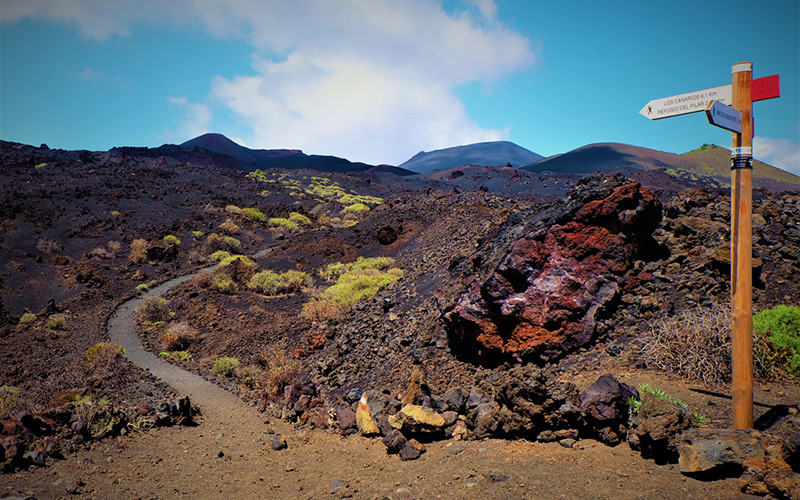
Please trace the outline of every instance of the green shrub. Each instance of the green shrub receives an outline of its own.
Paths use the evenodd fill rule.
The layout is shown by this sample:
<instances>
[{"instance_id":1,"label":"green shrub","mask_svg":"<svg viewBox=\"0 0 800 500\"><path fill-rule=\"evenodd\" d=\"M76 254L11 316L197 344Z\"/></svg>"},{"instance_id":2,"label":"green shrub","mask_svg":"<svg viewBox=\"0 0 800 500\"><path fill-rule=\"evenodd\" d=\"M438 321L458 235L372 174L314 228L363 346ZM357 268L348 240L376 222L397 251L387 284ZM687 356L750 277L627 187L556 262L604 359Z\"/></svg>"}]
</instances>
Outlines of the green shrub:
<instances>
[{"instance_id":1,"label":"green shrub","mask_svg":"<svg viewBox=\"0 0 800 500\"><path fill-rule=\"evenodd\" d=\"M201 231L197 230L194 230L190 233L196 238L202 237L205 234Z\"/></svg>"},{"instance_id":2,"label":"green shrub","mask_svg":"<svg viewBox=\"0 0 800 500\"><path fill-rule=\"evenodd\" d=\"M184 361L188 360L192 358L191 354L187 351L163 352L158 353L160 357L173 361Z\"/></svg>"},{"instance_id":3,"label":"green shrub","mask_svg":"<svg viewBox=\"0 0 800 500\"><path fill-rule=\"evenodd\" d=\"M260 222L263 222L267 219L264 213L254 208L241 208L241 214L250 219Z\"/></svg>"},{"instance_id":4,"label":"green shrub","mask_svg":"<svg viewBox=\"0 0 800 500\"><path fill-rule=\"evenodd\" d=\"M210 257L214 260L221 261L225 259L230 257L231 255L229 252L221 250L212 253Z\"/></svg>"},{"instance_id":5,"label":"green shrub","mask_svg":"<svg viewBox=\"0 0 800 500\"><path fill-rule=\"evenodd\" d=\"M289 216L289 220L304 225L311 225L311 219L306 216L297 212L291 212Z\"/></svg>"},{"instance_id":6,"label":"green shrub","mask_svg":"<svg viewBox=\"0 0 800 500\"><path fill-rule=\"evenodd\" d=\"M234 294L238 292L238 287L234 281L226 274L222 273L216 273L209 287L213 290L223 293L230 294Z\"/></svg>"},{"instance_id":7,"label":"green shrub","mask_svg":"<svg viewBox=\"0 0 800 500\"><path fill-rule=\"evenodd\" d=\"M33 168L38 169L42 168L48 165L47 164L46 162L45 162L43 162L38 164Z\"/></svg>"},{"instance_id":8,"label":"green shrub","mask_svg":"<svg viewBox=\"0 0 800 500\"><path fill-rule=\"evenodd\" d=\"M54 314L49 317L47 323L47 327L51 329L58 330L63 330L65 327L65 320L62 314Z\"/></svg>"},{"instance_id":9,"label":"green shrub","mask_svg":"<svg viewBox=\"0 0 800 500\"><path fill-rule=\"evenodd\" d=\"M346 213L359 213L368 211L371 209L366 205L359 202L347 206L342 210Z\"/></svg>"},{"instance_id":10,"label":"green shrub","mask_svg":"<svg viewBox=\"0 0 800 500\"><path fill-rule=\"evenodd\" d=\"M28 324L32 323L37 320L37 316L33 313L29 312L25 312L20 318L19 320L19 324Z\"/></svg>"},{"instance_id":11,"label":"green shrub","mask_svg":"<svg viewBox=\"0 0 800 500\"><path fill-rule=\"evenodd\" d=\"M149 290L149 286L147 283L144 283L140 284L135 287L136 292L140 293L144 293L148 291Z\"/></svg>"},{"instance_id":12,"label":"green shrub","mask_svg":"<svg viewBox=\"0 0 800 500\"><path fill-rule=\"evenodd\" d=\"M220 377L229 377L233 375L235 369L238 367L239 363L238 359L230 357L223 357L217 359L214 363L212 368L212 372L216 375Z\"/></svg>"},{"instance_id":13,"label":"green shrub","mask_svg":"<svg viewBox=\"0 0 800 500\"><path fill-rule=\"evenodd\" d=\"M241 214L241 210L238 206L234 205L228 205L225 207L225 211L230 214L236 215L240 215Z\"/></svg>"},{"instance_id":14,"label":"green shrub","mask_svg":"<svg viewBox=\"0 0 800 500\"><path fill-rule=\"evenodd\" d=\"M243 264L248 267L255 265L254 261L248 257L244 255L229 255L222 258L219 263L219 267L225 267L230 265L237 261L241 262Z\"/></svg>"},{"instance_id":15,"label":"green shrub","mask_svg":"<svg viewBox=\"0 0 800 500\"><path fill-rule=\"evenodd\" d=\"M780 368L785 369L795 376L800 376L800 307L779 305L774 308L757 313L752 320L755 333L765 337L777 352L775 358L770 360Z\"/></svg>"},{"instance_id":16,"label":"green shrub","mask_svg":"<svg viewBox=\"0 0 800 500\"><path fill-rule=\"evenodd\" d=\"M171 234L170 234L163 237L163 241L167 244L173 246L175 246L180 245L181 241L179 238Z\"/></svg>"},{"instance_id":17,"label":"green shrub","mask_svg":"<svg viewBox=\"0 0 800 500\"><path fill-rule=\"evenodd\" d=\"M322 319L339 317L358 301L362 299L374 296L381 288L397 281L403 276L403 271L398 268L382 269L390 265L391 259L377 258L373 259L360 259L354 263L344 265L346 271L338 275L336 283L314 297L312 301L303 306L303 314L306 318L316 321ZM338 274L342 268L336 265L326 267L324 274L331 276Z\"/></svg>"},{"instance_id":18,"label":"green shrub","mask_svg":"<svg viewBox=\"0 0 800 500\"><path fill-rule=\"evenodd\" d=\"M236 250L241 244L240 240L228 235L222 236L216 233L211 233L206 239L206 243L209 249L213 251L221 250L230 251Z\"/></svg>"},{"instance_id":19,"label":"green shrub","mask_svg":"<svg viewBox=\"0 0 800 500\"><path fill-rule=\"evenodd\" d=\"M279 274L269 270L264 270L252 276L248 283L248 288L270 295L281 293L292 293L301 291L304 286L310 286L313 282L312 278L307 274L303 272L292 270Z\"/></svg>"},{"instance_id":20,"label":"green shrub","mask_svg":"<svg viewBox=\"0 0 800 500\"><path fill-rule=\"evenodd\" d=\"M270 224L284 228L293 230L298 228L298 224L294 221L290 220L286 218L270 218L269 221Z\"/></svg>"}]
</instances>

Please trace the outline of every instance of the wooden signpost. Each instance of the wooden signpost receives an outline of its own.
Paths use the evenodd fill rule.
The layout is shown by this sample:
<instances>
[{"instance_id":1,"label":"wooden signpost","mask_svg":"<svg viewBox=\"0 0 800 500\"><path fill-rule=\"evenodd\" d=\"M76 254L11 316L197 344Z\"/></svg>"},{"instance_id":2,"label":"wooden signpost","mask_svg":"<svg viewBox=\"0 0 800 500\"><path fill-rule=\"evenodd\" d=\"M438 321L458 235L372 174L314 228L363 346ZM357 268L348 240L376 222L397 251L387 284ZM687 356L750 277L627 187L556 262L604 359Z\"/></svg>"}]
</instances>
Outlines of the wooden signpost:
<instances>
[{"instance_id":1,"label":"wooden signpost","mask_svg":"<svg viewBox=\"0 0 800 500\"><path fill-rule=\"evenodd\" d=\"M775 75L752 80L752 62L743 62L732 65L732 84L650 101L639 113L653 120L697 112L705 111L710 124L732 131L731 168L731 283L732 339L733 416L733 428L752 428L754 420L753 407L752 318L752 150L753 128L752 102L780 97L779 76Z\"/></svg>"}]
</instances>

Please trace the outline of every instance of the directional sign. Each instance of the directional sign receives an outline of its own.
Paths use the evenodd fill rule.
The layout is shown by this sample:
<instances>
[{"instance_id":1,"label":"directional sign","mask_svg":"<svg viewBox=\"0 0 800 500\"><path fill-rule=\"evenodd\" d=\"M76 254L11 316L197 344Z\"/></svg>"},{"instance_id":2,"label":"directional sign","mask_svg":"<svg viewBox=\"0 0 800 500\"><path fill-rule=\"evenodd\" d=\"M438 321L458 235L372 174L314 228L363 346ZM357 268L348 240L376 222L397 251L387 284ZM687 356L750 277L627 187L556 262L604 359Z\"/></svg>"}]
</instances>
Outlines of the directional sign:
<instances>
[{"instance_id":1,"label":"directional sign","mask_svg":"<svg viewBox=\"0 0 800 500\"><path fill-rule=\"evenodd\" d=\"M737 133L741 133L741 112L730 106L724 104L718 101L712 101L705 110L709 123L718 127Z\"/></svg>"},{"instance_id":2,"label":"directional sign","mask_svg":"<svg viewBox=\"0 0 800 500\"><path fill-rule=\"evenodd\" d=\"M640 114L650 119L655 120L697 112L705 111L706 107L714 100L728 105L732 104L732 85L726 85L674 96L652 100L640 110ZM779 74L751 80L751 102L780 97L779 84Z\"/></svg>"},{"instance_id":3,"label":"directional sign","mask_svg":"<svg viewBox=\"0 0 800 500\"><path fill-rule=\"evenodd\" d=\"M640 114L652 120L656 120L676 116L697 112L704 111L709 103L713 101L719 101L727 104L731 104L731 85L726 85L664 98L652 100L640 110Z\"/></svg>"},{"instance_id":4,"label":"directional sign","mask_svg":"<svg viewBox=\"0 0 800 500\"><path fill-rule=\"evenodd\" d=\"M758 101L780 97L780 92L779 75L772 75L770 76L758 78L751 81L751 101L755 102Z\"/></svg>"}]
</instances>

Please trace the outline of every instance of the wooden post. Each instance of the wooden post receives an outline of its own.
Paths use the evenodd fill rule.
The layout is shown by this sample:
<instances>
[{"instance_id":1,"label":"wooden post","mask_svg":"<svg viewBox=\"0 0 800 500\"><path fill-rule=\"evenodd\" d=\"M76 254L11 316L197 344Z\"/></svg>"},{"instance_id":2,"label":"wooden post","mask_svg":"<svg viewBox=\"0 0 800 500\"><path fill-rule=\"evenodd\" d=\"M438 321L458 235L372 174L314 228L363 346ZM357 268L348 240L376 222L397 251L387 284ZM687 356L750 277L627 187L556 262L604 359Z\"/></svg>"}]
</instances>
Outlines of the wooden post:
<instances>
[{"instance_id":1,"label":"wooden post","mask_svg":"<svg viewBox=\"0 0 800 500\"><path fill-rule=\"evenodd\" d=\"M752 62L741 62L732 66L732 106L741 112L742 126L741 134L733 133L731 160L731 275L733 410L733 428L753 428L754 419L753 408L752 318L752 141L753 131L751 91Z\"/></svg>"}]
</instances>

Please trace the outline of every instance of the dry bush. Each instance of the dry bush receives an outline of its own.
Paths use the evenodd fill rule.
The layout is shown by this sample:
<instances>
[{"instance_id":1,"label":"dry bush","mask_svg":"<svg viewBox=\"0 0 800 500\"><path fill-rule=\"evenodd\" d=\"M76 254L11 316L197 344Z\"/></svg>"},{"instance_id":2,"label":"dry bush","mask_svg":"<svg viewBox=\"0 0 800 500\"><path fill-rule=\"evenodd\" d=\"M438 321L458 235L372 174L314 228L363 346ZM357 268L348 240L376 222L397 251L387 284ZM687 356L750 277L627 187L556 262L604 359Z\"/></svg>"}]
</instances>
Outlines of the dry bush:
<instances>
[{"instance_id":1,"label":"dry bush","mask_svg":"<svg viewBox=\"0 0 800 500\"><path fill-rule=\"evenodd\" d=\"M143 303L136 309L136 317L140 322L153 324L168 321L170 318L169 304L167 300L161 297L149 297L144 299Z\"/></svg>"},{"instance_id":2,"label":"dry bush","mask_svg":"<svg viewBox=\"0 0 800 500\"><path fill-rule=\"evenodd\" d=\"M169 325L160 337L163 346L166 351L181 351L186 349L190 343L194 333L191 327L185 322L177 322Z\"/></svg>"},{"instance_id":3,"label":"dry bush","mask_svg":"<svg viewBox=\"0 0 800 500\"><path fill-rule=\"evenodd\" d=\"M262 391L262 397L265 403L281 399L285 387L295 382L300 372L300 362L283 349L278 347L261 350L256 356L256 361L264 368L259 383L259 387Z\"/></svg>"},{"instance_id":4,"label":"dry bush","mask_svg":"<svg viewBox=\"0 0 800 500\"><path fill-rule=\"evenodd\" d=\"M233 235L239 232L241 228L231 220L227 220L227 221L219 225L220 229L225 233L229 235Z\"/></svg>"},{"instance_id":5,"label":"dry bush","mask_svg":"<svg viewBox=\"0 0 800 500\"><path fill-rule=\"evenodd\" d=\"M716 304L710 307L699 307L685 310L672 316L650 322L650 333L640 341L642 345L641 351L648 366L689 379L701 381L708 386L718 386L729 382L731 378L731 316L729 307ZM775 376L765 361L769 356L770 346L761 336L753 335L754 353L754 370L756 378L760 380L770 380Z\"/></svg>"},{"instance_id":6,"label":"dry bush","mask_svg":"<svg viewBox=\"0 0 800 500\"><path fill-rule=\"evenodd\" d=\"M144 263L147 259L147 250L148 244L146 240L142 239L134 239L130 245L130 251L129 255L128 260L130 264L139 264Z\"/></svg>"},{"instance_id":7,"label":"dry bush","mask_svg":"<svg viewBox=\"0 0 800 500\"><path fill-rule=\"evenodd\" d=\"M54 254L63 251L64 247L63 243L59 241L42 237L37 242L37 249L44 253L50 254Z\"/></svg>"}]
</instances>

